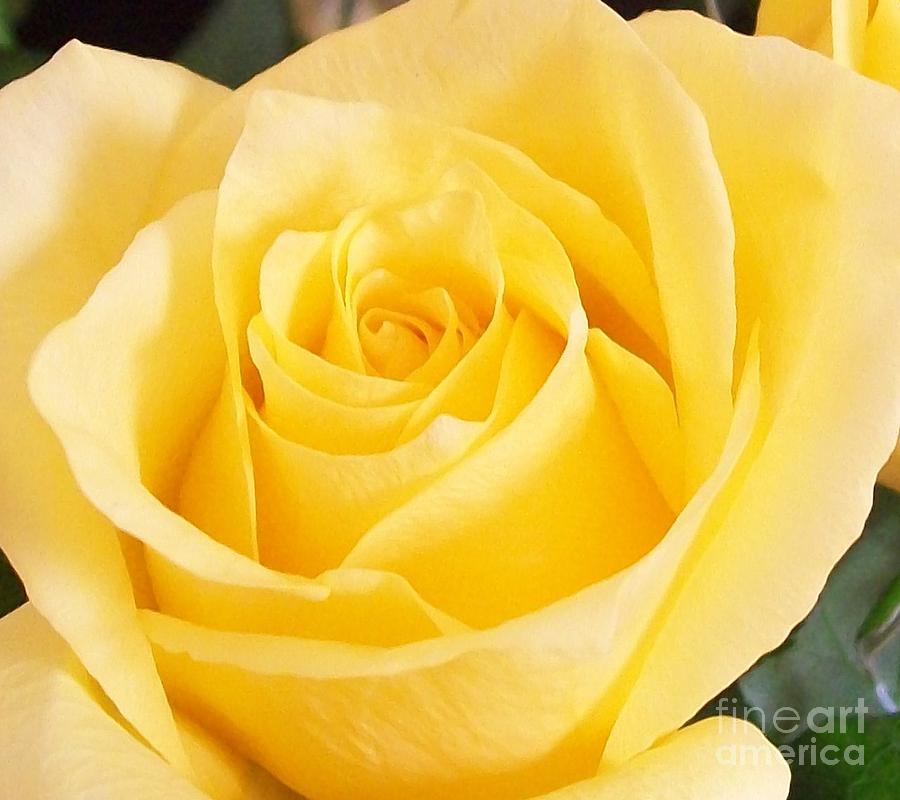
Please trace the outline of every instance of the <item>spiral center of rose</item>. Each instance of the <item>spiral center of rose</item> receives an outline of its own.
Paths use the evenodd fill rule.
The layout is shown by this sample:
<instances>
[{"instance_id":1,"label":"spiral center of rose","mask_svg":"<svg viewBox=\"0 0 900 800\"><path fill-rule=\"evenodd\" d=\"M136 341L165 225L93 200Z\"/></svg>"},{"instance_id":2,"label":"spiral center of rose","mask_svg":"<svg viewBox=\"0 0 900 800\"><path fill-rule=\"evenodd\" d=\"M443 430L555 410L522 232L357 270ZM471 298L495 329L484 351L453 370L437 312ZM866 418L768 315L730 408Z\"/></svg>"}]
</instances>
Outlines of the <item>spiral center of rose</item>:
<instances>
[{"instance_id":1,"label":"spiral center of rose","mask_svg":"<svg viewBox=\"0 0 900 800\"><path fill-rule=\"evenodd\" d=\"M641 299L655 292L637 253L594 202L499 141L393 114L379 106L344 105L274 93L260 100L257 117L233 155L217 199L216 298L231 346L228 378L241 413L245 413L253 487L253 554L265 567L315 578L339 569L398 576L423 598L467 625L486 626L546 605L620 570L650 550L669 526L679 490L676 479L650 471L624 425L601 369L636 369L630 349L666 369L666 338L659 316ZM208 519L209 465L223 436L211 427L188 466L178 511L230 543L242 534L229 519ZM496 575L508 575L516 590L496 593ZM227 432L230 418L225 403L214 423ZM668 393L665 377L655 377L654 388Z\"/></svg>"}]
</instances>

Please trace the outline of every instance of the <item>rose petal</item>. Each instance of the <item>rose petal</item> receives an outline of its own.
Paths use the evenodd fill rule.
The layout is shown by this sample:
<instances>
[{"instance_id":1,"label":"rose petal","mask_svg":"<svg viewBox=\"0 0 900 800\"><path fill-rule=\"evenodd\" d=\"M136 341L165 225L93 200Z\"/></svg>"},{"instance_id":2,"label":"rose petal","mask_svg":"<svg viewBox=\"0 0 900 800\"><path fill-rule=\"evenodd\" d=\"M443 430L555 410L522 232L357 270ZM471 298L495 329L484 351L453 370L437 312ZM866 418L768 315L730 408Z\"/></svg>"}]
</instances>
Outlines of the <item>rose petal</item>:
<instances>
[{"instance_id":1,"label":"rose petal","mask_svg":"<svg viewBox=\"0 0 900 800\"><path fill-rule=\"evenodd\" d=\"M25 605L0 621L0 714L4 723L0 730L0 746L4 755L0 765L0 792L7 797L70 798L82 793L101 800L126 797L199 799L207 797L167 763L131 735L104 710L102 695L67 647L30 605Z\"/></svg>"},{"instance_id":2,"label":"rose petal","mask_svg":"<svg viewBox=\"0 0 900 800\"><path fill-rule=\"evenodd\" d=\"M355 454L389 451L396 443L418 402L365 407L345 405L325 398L301 384L293 381L273 358L271 349L252 325L249 334L250 353L254 364L259 371L265 395L265 402L261 414L266 423L286 439L316 450L334 454Z\"/></svg>"},{"instance_id":3,"label":"rose petal","mask_svg":"<svg viewBox=\"0 0 900 800\"><path fill-rule=\"evenodd\" d=\"M780 0L762 0L758 14L756 31L757 35L773 35L784 36L826 55L831 55L832 49L831 14L832 6L831 0L794 0L787 2Z\"/></svg>"},{"instance_id":4,"label":"rose petal","mask_svg":"<svg viewBox=\"0 0 900 800\"><path fill-rule=\"evenodd\" d=\"M791 773L780 753L753 725L738 719L729 717L698 722L672 734L655 747L618 766L603 766L596 777L534 799L539 800L619 800L629 796L646 800L683 800L689 798L708 800L784 800L788 795Z\"/></svg>"},{"instance_id":5,"label":"rose petal","mask_svg":"<svg viewBox=\"0 0 900 800\"><path fill-rule=\"evenodd\" d=\"M671 389L657 372L647 363L613 341L601 329L590 329L587 351L596 372L622 420L624 426L639 452L643 461L672 510L676 513L682 509L687 499L683 493L683 452L675 402Z\"/></svg>"},{"instance_id":6,"label":"rose petal","mask_svg":"<svg viewBox=\"0 0 900 800\"><path fill-rule=\"evenodd\" d=\"M39 797L48 800L67 800L74 797L89 797L93 800L120 800L125 797L167 800L198 800L215 796L216 800L273 800L295 796L260 769L243 760L190 720L179 716L176 720L196 777L196 787L131 734L109 709L108 702L65 643L29 604L0 620L0 715L5 723L0 729L0 748L5 756L0 763L0 792L6 797Z\"/></svg>"},{"instance_id":7,"label":"rose petal","mask_svg":"<svg viewBox=\"0 0 900 800\"><path fill-rule=\"evenodd\" d=\"M832 0L832 32L833 58L839 64L858 70L863 63L870 0Z\"/></svg>"},{"instance_id":8,"label":"rose petal","mask_svg":"<svg viewBox=\"0 0 900 800\"><path fill-rule=\"evenodd\" d=\"M395 507L406 501L465 454L483 425L442 416L414 439L387 452L362 455L324 453L284 439L276 433L250 408L250 434L258 485L263 562L287 571L313 576L326 569L337 567L365 530Z\"/></svg>"},{"instance_id":9,"label":"rose petal","mask_svg":"<svg viewBox=\"0 0 900 800\"><path fill-rule=\"evenodd\" d=\"M762 654L777 646L811 609L831 568L860 532L871 505L875 476L893 448L900 425L900 352L885 343L900 341L900 231L895 220L900 201L900 156L893 134L900 126L900 97L819 57L778 39L738 37L723 27L689 14L654 15L635 22L636 29L677 75L706 113L715 153L731 192L737 240L736 264L741 342L747 339L754 320L759 320L764 422L757 434L760 451L718 532L691 563L609 742L610 757L627 758L688 719L707 698L739 676ZM712 78L712 67L731 76L726 90Z\"/></svg>"},{"instance_id":10,"label":"rose petal","mask_svg":"<svg viewBox=\"0 0 900 800\"><path fill-rule=\"evenodd\" d=\"M345 405L362 407L402 403L423 397L430 388L426 385L404 381L395 381L377 376L366 375L335 365L294 342L267 325L264 317L257 315L250 321L249 330L251 335L259 335L262 340L271 342L273 356L279 365L292 380L317 392L320 396Z\"/></svg>"},{"instance_id":11,"label":"rose petal","mask_svg":"<svg viewBox=\"0 0 900 800\"><path fill-rule=\"evenodd\" d=\"M3 151L0 246L0 314L5 329L0 364L6 385L0 400L0 544L26 583L33 603L66 639L131 723L157 748L175 763L184 764L183 753L144 638L135 625L132 592L114 528L87 503L74 484L56 440L35 412L26 393L26 371L31 354L46 332L81 306L100 277L113 265L146 218L146 209L167 153L175 141L227 91L175 67L72 43L35 73L4 88L0 94L0 115L7 122L0 131L0 147Z\"/></svg>"},{"instance_id":12,"label":"rose petal","mask_svg":"<svg viewBox=\"0 0 900 800\"><path fill-rule=\"evenodd\" d=\"M865 53L862 67L864 74L900 90L900 4L885 0L879 2L866 32Z\"/></svg>"},{"instance_id":13,"label":"rose petal","mask_svg":"<svg viewBox=\"0 0 900 800\"><path fill-rule=\"evenodd\" d=\"M899 442L890 459L879 474L878 481L890 487L896 491L900 492L900 444Z\"/></svg>"}]
</instances>

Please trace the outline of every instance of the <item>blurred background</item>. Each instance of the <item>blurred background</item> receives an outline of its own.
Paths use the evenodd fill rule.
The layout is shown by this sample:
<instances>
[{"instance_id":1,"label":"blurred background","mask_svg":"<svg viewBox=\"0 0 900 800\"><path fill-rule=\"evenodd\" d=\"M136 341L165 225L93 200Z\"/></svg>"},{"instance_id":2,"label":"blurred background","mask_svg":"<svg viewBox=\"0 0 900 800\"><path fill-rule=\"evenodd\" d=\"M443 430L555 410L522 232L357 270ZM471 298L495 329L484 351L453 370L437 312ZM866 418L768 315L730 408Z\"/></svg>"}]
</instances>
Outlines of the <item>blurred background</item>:
<instances>
[{"instance_id":1,"label":"blurred background","mask_svg":"<svg viewBox=\"0 0 900 800\"><path fill-rule=\"evenodd\" d=\"M32 70L71 38L139 55L176 61L219 82L234 87L302 45L329 32L364 19L398 4L398 0L0 0L0 85ZM688 8L719 17L741 32L752 32L760 0L609 0L606 2L628 19L652 8Z\"/></svg>"}]
</instances>

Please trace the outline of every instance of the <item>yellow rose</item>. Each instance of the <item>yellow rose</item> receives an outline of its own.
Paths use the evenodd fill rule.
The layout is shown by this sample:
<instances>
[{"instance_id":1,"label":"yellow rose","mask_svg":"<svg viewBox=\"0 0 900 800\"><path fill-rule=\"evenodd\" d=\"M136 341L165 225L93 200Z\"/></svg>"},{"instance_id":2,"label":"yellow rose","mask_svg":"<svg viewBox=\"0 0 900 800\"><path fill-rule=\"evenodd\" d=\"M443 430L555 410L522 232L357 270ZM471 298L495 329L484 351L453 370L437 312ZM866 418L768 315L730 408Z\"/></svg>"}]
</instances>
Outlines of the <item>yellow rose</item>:
<instances>
[{"instance_id":1,"label":"yellow rose","mask_svg":"<svg viewBox=\"0 0 900 800\"><path fill-rule=\"evenodd\" d=\"M900 421L900 318L899 152L900 98L784 41L745 38L691 14L651 14L631 26L593 0L416 0L365 25L318 41L232 94L173 66L72 44L39 71L0 92L3 185L0 242L3 392L0 396L0 544L24 580L32 603L0 622L0 794L19 797L175 797L442 798L784 798L789 770L754 727L713 720L679 729L703 703L779 642L812 606L829 570L860 531Z\"/></svg>"},{"instance_id":2,"label":"yellow rose","mask_svg":"<svg viewBox=\"0 0 900 800\"><path fill-rule=\"evenodd\" d=\"M763 0L760 7L757 28L757 35L778 35L787 37L804 46L833 57L836 61L869 77L900 90L900 0L795 0L788 2L781 0ZM879 475L879 481L900 492L900 439L894 453Z\"/></svg>"}]
</instances>

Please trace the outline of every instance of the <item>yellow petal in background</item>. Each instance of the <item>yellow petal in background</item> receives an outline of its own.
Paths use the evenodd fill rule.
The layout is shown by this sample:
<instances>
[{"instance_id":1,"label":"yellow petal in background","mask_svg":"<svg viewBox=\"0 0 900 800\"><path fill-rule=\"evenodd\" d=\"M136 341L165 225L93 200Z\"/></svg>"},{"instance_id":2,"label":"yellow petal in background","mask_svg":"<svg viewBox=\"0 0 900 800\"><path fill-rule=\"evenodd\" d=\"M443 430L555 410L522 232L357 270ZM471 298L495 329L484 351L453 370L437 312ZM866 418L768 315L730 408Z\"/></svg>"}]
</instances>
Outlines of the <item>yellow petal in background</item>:
<instances>
[{"instance_id":1,"label":"yellow petal in background","mask_svg":"<svg viewBox=\"0 0 900 800\"><path fill-rule=\"evenodd\" d=\"M91 507L74 484L57 441L33 408L26 389L26 371L33 349L53 326L79 309L99 279L117 260L145 220L146 208L167 153L183 132L228 92L176 67L72 43L36 72L0 91L0 147L4 153L0 176L4 190L0 199L0 316L5 330L0 364L6 385L0 400L0 544L27 585L32 602L69 643L129 721L163 754L183 766L184 756L145 641L136 626L132 593L115 529Z\"/></svg>"},{"instance_id":2,"label":"yellow petal in background","mask_svg":"<svg viewBox=\"0 0 900 800\"><path fill-rule=\"evenodd\" d=\"M862 70L866 75L900 90L900 4L895 0L880 0L866 32L865 53Z\"/></svg>"},{"instance_id":3,"label":"yellow petal in background","mask_svg":"<svg viewBox=\"0 0 900 800\"><path fill-rule=\"evenodd\" d=\"M780 35L811 49L833 56L838 63L856 70L878 81L900 90L900 5L894 0L808 0L802 2L783 2L779 0L763 0L760 7L756 35Z\"/></svg>"},{"instance_id":4,"label":"yellow petal in background","mask_svg":"<svg viewBox=\"0 0 900 800\"><path fill-rule=\"evenodd\" d=\"M831 24L832 0L762 0L759 8L756 31L756 35L772 35L786 37L806 47L828 55L832 54L832 37Z\"/></svg>"},{"instance_id":5,"label":"yellow petal in background","mask_svg":"<svg viewBox=\"0 0 900 800\"><path fill-rule=\"evenodd\" d=\"M843 66L859 70L863 64L870 0L832 0L832 31L833 57L835 61Z\"/></svg>"}]
</instances>

